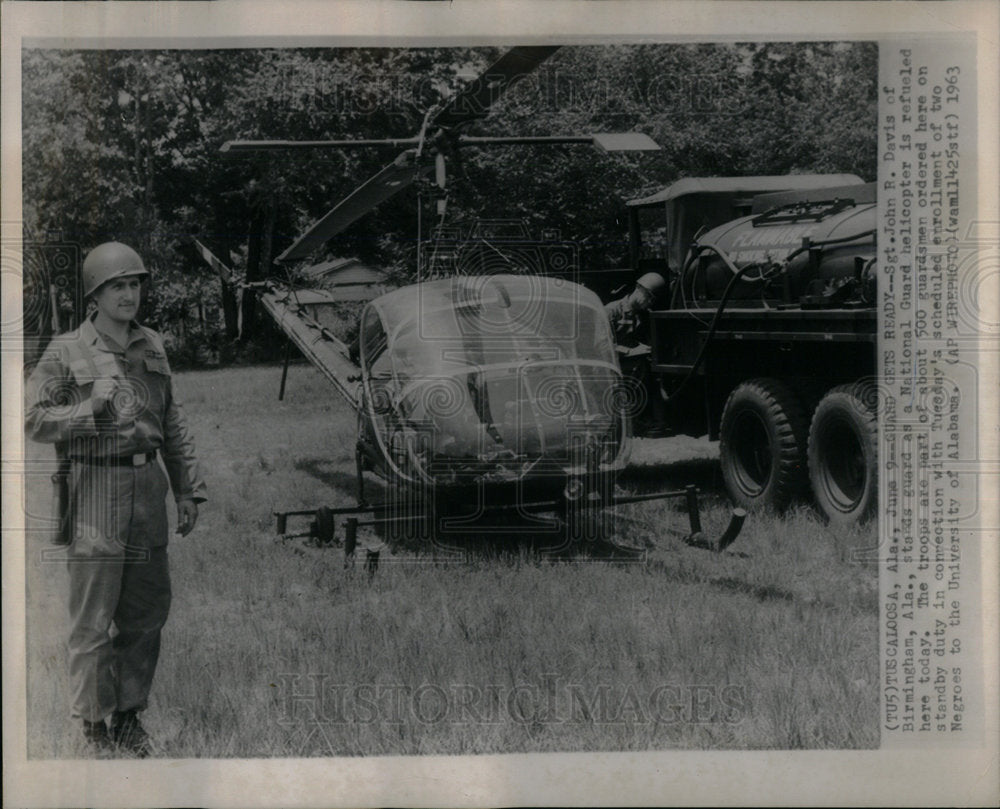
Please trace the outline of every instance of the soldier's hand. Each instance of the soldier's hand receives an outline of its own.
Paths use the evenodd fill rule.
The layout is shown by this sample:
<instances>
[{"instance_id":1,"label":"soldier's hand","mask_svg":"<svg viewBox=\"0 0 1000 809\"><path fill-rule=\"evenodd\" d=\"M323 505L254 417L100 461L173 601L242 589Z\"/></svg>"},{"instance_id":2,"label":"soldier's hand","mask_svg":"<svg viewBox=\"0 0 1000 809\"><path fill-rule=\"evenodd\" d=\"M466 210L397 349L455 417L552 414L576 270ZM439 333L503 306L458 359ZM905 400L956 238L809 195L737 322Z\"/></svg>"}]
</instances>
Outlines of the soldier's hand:
<instances>
[{"instance_id":1,"label":"soldier's hand","mask_svg":"<svg viewBox=\"0 0 1000 809\"><path fill-rule=\"evenodd\" d=\"M187 535L194 527L198 517L198 509L197 504L194 500L184 499L177 502L178 517L177 531L182 537Z\"/></svg>"},{"instance_id":2,"label":"soldier's hand","mask_svg":"<svg viewBox=\"0 0 1000 809\"><path fill-rule=\"evenodd\" d=\"M113 398L118 387L118 380L110 377L101 377L94 381L91 391L91 401L94 414L100 414L108 410L108 406Z\"/></svg>"}]
</instances>

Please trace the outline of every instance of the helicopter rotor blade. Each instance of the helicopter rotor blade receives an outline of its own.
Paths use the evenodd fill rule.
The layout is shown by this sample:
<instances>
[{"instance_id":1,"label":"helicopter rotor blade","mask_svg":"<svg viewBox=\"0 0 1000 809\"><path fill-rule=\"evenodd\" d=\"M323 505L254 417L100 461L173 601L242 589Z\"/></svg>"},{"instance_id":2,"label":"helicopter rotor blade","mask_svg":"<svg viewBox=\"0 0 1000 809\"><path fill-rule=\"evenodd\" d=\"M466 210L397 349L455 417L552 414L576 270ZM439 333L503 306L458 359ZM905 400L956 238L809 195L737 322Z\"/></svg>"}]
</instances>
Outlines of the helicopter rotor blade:
<instances>
[{"instance_id":1,"label":"helicopter rotor blade","mask_svg":"<svg viewBox=\"0 0 1000 809\"><path fill-rule=\"evenodd\" d=\"M439 151L435 156L435 182L439 190L436 207L439 220L443 219L446 211L447 198L444 194L447 186L447 172L445 155Z\"/></svg>"},{"instance_id":2,"label":"helicopter rotor blade","mask_svg":"<svg viewBox=\"0 0 1000 809\"><path fill-rule=\"evenodd\" d=\"M604 152L623 151L656 151L662 148L645 133L634 132L602 133L594 133L582 135L527 136L459 136L456 141L456 146L497 145L538 145L587 144L592 145Z\"/></svg>"},{"instance_id":3,"label":"helicopter rotor blade","mask_svg":"<svg viewBox=\"0 0 1000 809\"><path fill-rule=\"evenodd\" d=\"M283 262L304 258L310 255L331 238L378 205L413 183L418 177L431 171L433 167L415 163L411 152L403 152L391 163L355 190L315 223L276 259Z\"/></svg>"},{"instance_id":4,"label":"helicopter rotor blade","mask_svg":"<svg viewBox=\"0 0 1000 809\"><path fill-rule=\"evenodd\" d=\"M196 238L192 237L191 240L197 252L208 265L218 274L222 281L228 284L236 284L236 276L232 269L219 259L212 251Z\"/></svg>"},{"instance_id":5,"label":"helicopter rotor blade","mask_svg":"<svg viewBox=\"0 0 1000 809\"><path fill-rule=\"evenodd\" d=\"M425 120L423 129L427 131L437 128L451 129L484 117L489 113L491 107L513 86L532 72L543 62L558 50L560 46L521 46L510 49L480 75L468 83L437 110L430 113ZM220 149L222 153L233 155L247 152L301 150L382 146L402 146L419 145L423 137L417 136L406 138L355 139L301 141L279 140L235 140L225 142Z\"/></svg>"},{"instance_id":6,"label":"helicopter rotor blade","mask_svg":"<svg viewBox=\"0 0 1000 809\"><path fill-rule=\"evenodd\" d=\"M480 75L466 85L455 95L451 97L437 113L430 118L428 126L452 129L485 117L496 102L513 86L532 72L543 62L558 50L560 46L523 46L510 49Z\"/></svg>"},{"instance_id":7,"label":"helicopter rotor blade","mask_svg":"<svg viewBox=\"0 0 1000 809\"><path fill-rule=\"evenodd\" d=\"M446 163L444 153L439 153L435 155L435 181L437 185L441 190L445 189L447 182Z\"/></svg>"},{"instance_id":8,"label":"helicopter rotor blade","mask_svg":"<svg viewBox=\"0 0 1000 809\"><path fill-rule=\"evenodd\" d=\"M398 148L416 145L418 141L416 137L404 138L355 139L301 141L281 140L234 140L225 142L220 148L220 152L229 155L234 155L242 153L266 151L286 151L343 148L353 148L387 146Z\"/></svg>"}]
</instances>

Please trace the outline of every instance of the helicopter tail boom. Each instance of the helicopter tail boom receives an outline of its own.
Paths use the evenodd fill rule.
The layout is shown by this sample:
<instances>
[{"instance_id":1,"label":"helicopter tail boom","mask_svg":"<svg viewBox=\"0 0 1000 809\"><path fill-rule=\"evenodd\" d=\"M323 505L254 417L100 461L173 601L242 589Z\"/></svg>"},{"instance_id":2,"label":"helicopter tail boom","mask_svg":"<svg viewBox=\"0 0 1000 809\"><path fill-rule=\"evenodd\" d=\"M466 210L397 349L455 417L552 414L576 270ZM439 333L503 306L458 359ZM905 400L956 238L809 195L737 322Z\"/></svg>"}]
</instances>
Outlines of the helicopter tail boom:
<instances>
[{"instance_id":1,"label":"helicopter tail boom","mask_svg":"<svg viewBox=\"0 0 1000 809\"><path fill-rule=\"evenodd\" d=\"M273 283L268 283L258 290L259 300L277 325L302 352L309 361L333 384L337 391L354 410L358 410L359 402L352 379L360 375L360 368L350 360L347 346L319 321L316 310L319 306L338 302L336 296L317 290L296 291Z\"/></svg>"}]
</instances>

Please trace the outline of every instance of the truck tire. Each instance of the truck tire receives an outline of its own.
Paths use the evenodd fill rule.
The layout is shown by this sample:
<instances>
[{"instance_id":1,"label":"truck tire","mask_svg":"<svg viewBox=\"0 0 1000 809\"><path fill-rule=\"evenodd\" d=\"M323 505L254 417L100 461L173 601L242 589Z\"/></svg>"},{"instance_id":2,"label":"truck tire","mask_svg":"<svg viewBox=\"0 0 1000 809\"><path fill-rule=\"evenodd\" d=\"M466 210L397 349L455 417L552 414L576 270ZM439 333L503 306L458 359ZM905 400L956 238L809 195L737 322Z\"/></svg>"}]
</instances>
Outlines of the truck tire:
<instances>
[{"instance_id":1,"label":"truck tire","mask_svg":"<svg viewBox=\"0 0 1000 809\"><path fill-rule=\"evenodd\" d=\"M737 386L729 396L723 411L720 429L720 459L725 484L732 500L738 505L750 510L768 508L781 512L805 489L807 420L801 404L790 388L778 380L765 378L747 381Z\"/></svg>"},{"instance_id":2,"label":"truck tire","mask_svg":"<svg viewBox=\"0 0 1000 809\"><path fill-rule=\"evenodd\" d=\"M847 526L869 519L875 513L878 490L878 462L877 417L867 402L872 401L872 392L862 386L848 384L833 388L822 399L816 409L811 422L808 444L809 478L817 503L832 525Z\"/></svg>"}]
</instances>

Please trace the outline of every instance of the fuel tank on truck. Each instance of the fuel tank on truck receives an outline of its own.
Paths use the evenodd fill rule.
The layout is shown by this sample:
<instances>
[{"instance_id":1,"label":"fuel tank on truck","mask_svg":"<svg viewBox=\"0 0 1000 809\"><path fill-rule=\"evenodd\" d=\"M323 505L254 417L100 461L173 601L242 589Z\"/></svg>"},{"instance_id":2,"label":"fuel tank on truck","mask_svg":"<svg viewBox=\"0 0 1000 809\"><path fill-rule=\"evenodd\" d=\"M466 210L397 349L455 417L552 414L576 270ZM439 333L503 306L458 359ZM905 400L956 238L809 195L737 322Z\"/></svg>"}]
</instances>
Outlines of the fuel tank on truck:
<instances>
[{"instance_id":1,"label":"fuel tank on truck","mask_svg":"<svg viewBox=\"0 0 1000 809\"><path fill-rule=\"evenodd\" d=\"M754 202L755 213L714 228L701 236L694 247L699 256L688 265L685 279L686 293L699 301L720 300L733 277L732 265L739 269L751 266L730 295L730 302L771 300L798 303L805 297L831 291L858 276L875 255L876 208L874 183L861 186L800 194L767 195ZM784 263L791 255L791 259L778 275L773 274L773 265ZM842 190L846 193L840 196L830 192Z\"/></svg>"}]
</instances>

